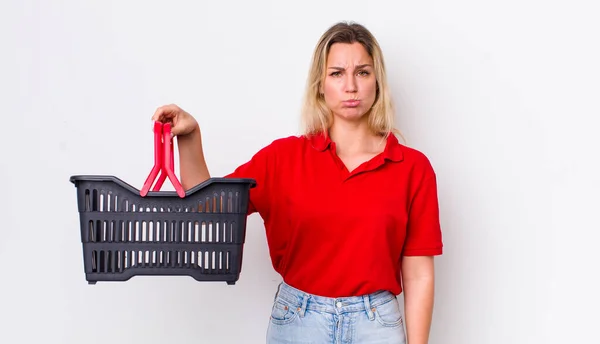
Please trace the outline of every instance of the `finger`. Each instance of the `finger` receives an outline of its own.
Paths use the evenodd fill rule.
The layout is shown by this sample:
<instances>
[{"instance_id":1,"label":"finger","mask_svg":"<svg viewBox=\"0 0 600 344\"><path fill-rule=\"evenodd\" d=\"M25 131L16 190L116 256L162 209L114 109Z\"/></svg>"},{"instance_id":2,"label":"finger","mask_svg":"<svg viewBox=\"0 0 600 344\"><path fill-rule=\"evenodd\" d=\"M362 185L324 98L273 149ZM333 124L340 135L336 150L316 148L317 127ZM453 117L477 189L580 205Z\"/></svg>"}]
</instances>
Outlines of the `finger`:
<instances>
[{"instance_id":1,"label":"finger","mask_svg":"<svg viewBox=\"0 0 600 344\"><path fill-rule=\"evenodd\" d=\"M162 107L157 108L155 112L152 117L153 122L154 121L158 121L162 122L168 114L168 111L166 107L164 106L160 106Z\"/></svg>"},{"instance_id":2,"label":"finger","mask_svg":"<svg viewBox=\"0 0 600 344\"><path fill-rule=\"evenodd\" d=\"M171 135L172 137L181 134L181 128L175 124L171 126Z\"/></svg>"},{"instance_id":3,"label":"finger","mask_svg":"<svg viewBox=\"0 0 600 344\"><path fill-rule=\"evenodd\" d=\"M167 105L159 107L158 107L152 117L152 121L157 121L164 122L165 120L173 118L177 112L176 113L177 106L173 104L169 104L171 105Z\"/></svg>"},{"instance_id":4,"label":"finger","mask_svg":"<svg viewBox=\"0 0 600 344\"><path fill-rule=\"evenodd\" d=\"M160 121L163 111L162 107L160 107L156 109L151 119L153 122Z\"/></svg>"}]
</instances>

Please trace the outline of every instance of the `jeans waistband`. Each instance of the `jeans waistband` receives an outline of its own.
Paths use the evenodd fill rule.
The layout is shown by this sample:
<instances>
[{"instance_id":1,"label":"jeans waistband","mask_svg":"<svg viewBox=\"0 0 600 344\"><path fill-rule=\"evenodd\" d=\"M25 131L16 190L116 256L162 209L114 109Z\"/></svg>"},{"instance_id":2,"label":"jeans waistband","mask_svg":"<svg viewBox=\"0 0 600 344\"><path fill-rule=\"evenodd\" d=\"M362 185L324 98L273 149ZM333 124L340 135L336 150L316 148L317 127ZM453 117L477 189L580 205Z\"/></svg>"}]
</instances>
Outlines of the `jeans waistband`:
<instances>
[{"instance_id":1,"label":"jeans waistband","mask_svg":"<svg viewBox=\"0 0 600 344\"><path fill-rule=\"evenodd\" d=\"M284 282L282 282L276 295L275 300L283 301L288 307L293 307L302 313L307 309L321 312L325 312L334 314L338 314L354 312L366 312L371 316L373 309L380 305L387 303L397 296L388 291L379 291L369 294L361 296L356 296L333 298L315 295L304 292L291 286Z\"/></svg>"}]
</instances>

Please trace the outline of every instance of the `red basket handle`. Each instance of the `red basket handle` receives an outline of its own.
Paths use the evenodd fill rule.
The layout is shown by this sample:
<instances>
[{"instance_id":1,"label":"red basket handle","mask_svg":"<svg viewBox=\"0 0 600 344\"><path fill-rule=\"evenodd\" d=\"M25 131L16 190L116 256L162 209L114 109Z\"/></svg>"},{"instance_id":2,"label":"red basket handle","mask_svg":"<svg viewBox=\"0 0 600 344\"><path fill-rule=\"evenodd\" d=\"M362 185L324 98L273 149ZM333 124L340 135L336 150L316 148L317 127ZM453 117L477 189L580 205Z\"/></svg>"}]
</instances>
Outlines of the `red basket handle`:
<instances>
[{"instance_id":1,"label":"red basket handle","mask_svg":"<svg viewBox=\"0 0 600 344\"><path fill-rule=\"evenodd\" d=\"M161 173L152 190L153 191L159 191L167 177L169 178L180 198L185 198L185 191L174 173L174 156L171 132L171 125L168 123L163 124L159 122L154 122L154 165L143 186L140 192L140 196L144 197L147 195L159 172Z\"/></svg>"}]
</instances>

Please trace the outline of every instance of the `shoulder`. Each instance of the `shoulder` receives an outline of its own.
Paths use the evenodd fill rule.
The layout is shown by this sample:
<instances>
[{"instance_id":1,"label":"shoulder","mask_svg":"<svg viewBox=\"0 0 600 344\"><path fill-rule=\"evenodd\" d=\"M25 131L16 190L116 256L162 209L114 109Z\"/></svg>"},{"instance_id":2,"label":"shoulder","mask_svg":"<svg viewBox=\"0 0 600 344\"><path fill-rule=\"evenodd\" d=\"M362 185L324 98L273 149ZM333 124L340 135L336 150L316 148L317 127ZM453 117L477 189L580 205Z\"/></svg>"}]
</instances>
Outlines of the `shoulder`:
<instances>
[{"instance_id":1,"label":"shoulder","mask_svg":"<svg viewBox=\"0 0 600 344\"><path fill-rule=\"evenodd\" d=\"M281 137L274 140L270 143L270 146L274 147L276 149L284 149L293 147L301 145L305 142L306 138L303 136L291 135L289 136Z\"/></svg>"},{"instance_id":2,"label":"shoulder","mask_svg":"<svg viewBox=\"0 0 600 344\"><path fill-rule=\"evenodd\" d=\"M422 151L418 149L399 143L397 143L398 147L402 152L403 157L402 162L405 166L405 167L410 169L413 174L419 175L424 179L428 178L435 177L435 171L431 159Z\"/></svg>"},{"instance_id":3,"label":"shoulder","mask_svg":"<svg viewBox=\"0 0 600 344\"><path fill-rule=\"evenodd\" d=\"M293 136L288 136L277 138L272 140L257 151L253 158L256 159L266 159L271 160L276 158L280 156L288 156L292 153L296 151L300 151L304 143L305 139L301 136Z\"/></svg>"},{"instance_id":4,"label":"shoulder","mask_svg":"<svg viewBox=\"0 0 600 344\"><path fill-rule=\"evenodd\" d=\"M296 150L302 147L306 144L307 139L303 136L290 135L290 136L281 137L273 140L261 150L274 154L283 153L288 153L292 151Z\"/></svg>"},{"instance_id":5,"label":"shoulder","mask_svg":"<svg viewBox=\"0 0 600 344\"><path fill-rule=\"evenodd\" d=\"M420 150L397 142L398 147L402 150L404 160L408 162L413 164L417 164L421 165L422 164L429 165L431 164L430 160L426 154Z\"/></svg>"}]
</instances>

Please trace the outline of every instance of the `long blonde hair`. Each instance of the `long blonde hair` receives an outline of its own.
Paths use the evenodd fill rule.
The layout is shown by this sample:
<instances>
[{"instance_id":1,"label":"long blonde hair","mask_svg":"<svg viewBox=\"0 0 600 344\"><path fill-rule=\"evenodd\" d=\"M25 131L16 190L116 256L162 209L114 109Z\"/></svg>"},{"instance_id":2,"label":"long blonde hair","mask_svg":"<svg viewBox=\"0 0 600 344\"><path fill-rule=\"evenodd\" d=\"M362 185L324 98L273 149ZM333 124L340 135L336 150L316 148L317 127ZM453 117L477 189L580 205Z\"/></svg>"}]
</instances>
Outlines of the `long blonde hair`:
<instances>
[{"instance_id":1,"label":"long blonde hair","mask_svg":"<svg viewBox=\"0 0 600 344\"><path fill-rule=\"evenodd\" d=\"M364 47L373 60L377 85L376 98L368 116L369 127L374 133L386 136L392 132L400 133L395 129L394 106L390 94L383 55L379 44L370 31L360 24L351 22L339 22L328 29L320 38L314 50L305 91L301 114L303 133L309 135L323 132L327 134L333 120L332 114L320 92L321 86L326 75L326 61L331 46L335 43L346 43L351 44L357 42Z\"/></svg>"}]
</instances>

